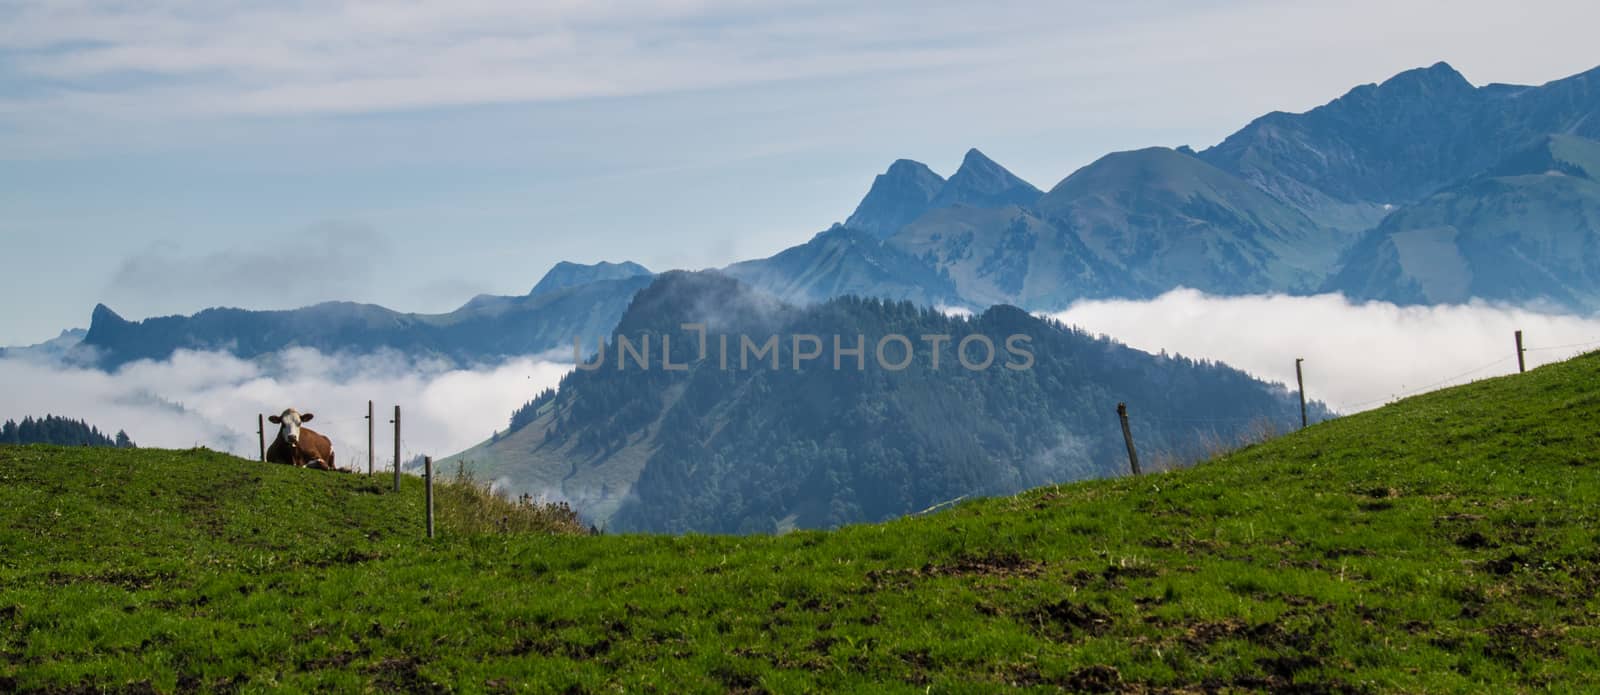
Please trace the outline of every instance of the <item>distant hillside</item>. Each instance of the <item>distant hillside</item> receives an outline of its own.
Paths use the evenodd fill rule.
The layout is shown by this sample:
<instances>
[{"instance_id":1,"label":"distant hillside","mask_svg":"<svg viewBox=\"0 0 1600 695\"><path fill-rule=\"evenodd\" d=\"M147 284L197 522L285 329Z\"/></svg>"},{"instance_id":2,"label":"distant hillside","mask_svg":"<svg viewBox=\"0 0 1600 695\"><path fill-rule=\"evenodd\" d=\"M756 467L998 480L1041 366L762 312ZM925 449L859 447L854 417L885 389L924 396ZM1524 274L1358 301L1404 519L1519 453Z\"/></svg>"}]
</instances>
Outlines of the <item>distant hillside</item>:
<instances>
[{"instance_id":1,"label":"distant hillside","mask_svg":"<svg viewBox=\"0 0 1600 695\"><path fill-rule=\"evenodd\" d=\"M961 302L980 308L1002 303L1027 307L1066 306L1077 299L1138 296L1143 293L1139 283L1092 253L1078 236L1042 219L1037 212L1014 205L996 208L977 208L961 206L933 210L900 229L888 242L891 246L917 258L950 280L958 299L948 302Z\"/></svg>"},{"instance_id":2,"label":"distant hillside","mask_svg":"<svg viewBox=\"0 0 1600 695\"><path fill-rule=\"evenodd\" d=\"M848 295L856 295L908 301L931 306L965 304L951 280L922 260L863 231L837 225L804 244L787 249L769 258L739 262L724 268L722 272L747 284L791 303L808 304Z\"/></svg>"},{"instance_id":3,"label":"distant hillside","mask_svg":"<svg viewBox=\"0 0 1600 695\"><path fill-rule=\"evenodd\" d=\"M653 336L652 369L618 365L617 339L607 346L605 363L565 376L559 390L518 412L512 430L453 458L514 490L569 498L590 518L623 530L745 532L888 519L958 497L1003 494L1034 485L1119 474L1128 468L1114 405L1126 400L1137 414L1137 437L1149 460L1192 460L1212 441L1234 441L1254 427L1286 429L1299 419L1293 395L1225 366L1141 352L1000 306L968 320L903 303L843 298L805 307L788 306L718 273L666 273L637 296L615 331L633 344ZM982 336L995 348L992 363L977 371L961 366L956 344L968 336ZM880 337L899 334L914 342L914 359L900 372L887 367L906 355L900 344L888 344L885 364L874 353ZM708 323L707 347L718 348L726 335L728 368L715 348L700 360L697 337L678 326L695 322ZM779 335L773 357L743 361L742 335L756 344ZM817 359L795 363L796 334L821 336ZM833 369L835 334L847 349L862 335L863 359L840 355L840 370ZM1006 349L1013 335L1026 336L1030 364ZM661 368L661 341L669 341L677 372ZM924 335L952 335L936 352L922 341ZM983 344L971 342L967 361L982 363Z\"/></svg>"},{"instance_id":4,"label":"distant hillside","mask_svg":"<svg viewBox=\"0 0 1600 695\"><path fill-rule=\"evenodd\" d=\"M602 261L591 265L585 265L564 261L557 263L532 289L528 295L534 296L604 280L615 280L652 275L651 271L641 265L631 262L614 263Z\"/></svg>"},{"instance_id":5,"label":"distant hillside","mask_svg":"<svg viewBox=\"0 0 1600 695\"><path fill-rule=\"evenodd\" d=\"M1318 226L1304 215L1245 182L1189 154L1164 148L1110 154L1067 177L1037 203L1040 215L1075 233L1077 239L1116 273L1129 277L1145 293L1155 295L1179 285L1222 295L1314 290L1333 268L1339 251L1349 243L1349 236Z\"/></svg>"},{"instance_id":6,"label":"distant hillside","mask_svg":"<svg viewBox=\"0 0 1600 695\"><path fill-rule=\"evenodd\" d=\"M80 344L87 332L84 328L64 329L56 338L35 345L0 348L0 358L17 358L56 361L67 359L74 349Z\"/></svg>"},{"instance_id":7,"label":"distant hillside","mask_svg":"<svg viewBox=\"0 0 1600 695\"><path fill-rule=\"evenodd\" d=\"M1482 176L1451 186L1391 215L1346 254L1342 271L1329 281L1328 288L1358 299L1380 299L1406 304L1463 303L1474 297L1525 303L1545 303L1582 312L1600 311L1600 141L1564 135L1547 137L1533 147L1513 154Z\"/></svg>"},{"instance_id":8,"label":"distant hillside","mask_svg":"<svg viewBox=\"0 0 1600 695\"><path fill-rule=\"evenodd\" d=\"M1371 227L1385 215L1388 207L1415 203L1445 187L1477 175L1508 156L1556 133L1600 139L1600 68L1538 86L1493 84L1475 88L1455 68L1443 63L1403 72L1379 84L1362 85L1321 107L1302 114L1273 113L1259 118L1199 157L1236 174L1326 225L1354 230Z\"/></svg>"},{"instance_id":9,"label":"distant hillside","mask_svg":"<svg viewBox=\"0 0 1600 695\"><path fill-rule=\"evenodd\" d=\"M457 515L463 503L442 497L440 538L423 539L420 482L409 476L396 496L385 481L260 464L209 452L0 446L0 692L366 691L705 692L916 692L1028 690L1080 692L1588 692L1600 646L1593 589L1600 577L1600 478L1600 352L1565 363L1425 395L1311 427L1184 471L1041 488L892 522L776 536L553 536L500 532L492 514Z\"/></svg>"},{"instance_id":10,"label":"distant hillside","mask_svg":"<svg viewBox=\"0 0 1600 695\"><path fill-rule=\"evenodd\" d=\"M103 434L98 428L90 425L86 422L47 414L42 418L25 417L20 423L9 419L0 426L0 444L22 445L31 444L50 444L68 446L82 446L136 448L135 444L125 431L120 430L114 435Z\"/></svg>"},{"instance_id":11,"label":"distant hillside","mask_svg":"<svg viewBox=\"0 0 1600 695\"><path fill-rule=\"evenodd\" d=\"M209 309L190 316L157 317L135 322L123 319L105 305L97 306L82 344L102 366L113 367L137 359L164 359L179 349L224 351L245 358L276 352L291 347L306 347L328 352L366 353L386 349L468 363L560 350L570 351L573 338L607 336L634 293L651 281L647 273L562 286L574 277L571 268L558 266L548 288L523 297L479 296L452 313L431 315L399 313L380 306L338 302L285 311L253 311L237 309Z\"/></svg>"}]
</instances>

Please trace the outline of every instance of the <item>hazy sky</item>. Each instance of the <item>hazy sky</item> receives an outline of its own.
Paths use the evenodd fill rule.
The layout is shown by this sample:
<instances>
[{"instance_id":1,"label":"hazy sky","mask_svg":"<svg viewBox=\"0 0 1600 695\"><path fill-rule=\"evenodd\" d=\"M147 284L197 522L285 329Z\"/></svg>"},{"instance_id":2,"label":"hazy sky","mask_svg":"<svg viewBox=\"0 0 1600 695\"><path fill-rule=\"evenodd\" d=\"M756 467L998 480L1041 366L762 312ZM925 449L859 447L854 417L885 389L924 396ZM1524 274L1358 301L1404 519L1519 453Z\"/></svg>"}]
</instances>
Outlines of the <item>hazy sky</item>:
<instances>
[{"instance_id":1,"label":"hazy sky","mask_svg":"<svg viewBox=\"0 0 1600 695\"><path fill-rule=\"evenodd\" d=\"M378 302L403 310L447 311L478 292L523 293L556 261L636 260L654 269L714 266L778 251L847 216L874 176L898 156L920 159L947 175L973 145L1043 189L1107 151L1151 145L1210 145L1265 111L1306 109L1401 70L1447 60L1474 82L1540 83L1595 67L1592 28L1600 25L1600 3L1342 1L1308 9L1278 2L898 2L687 0L657 2L426 0L382 7L336 2L0 1L0 291L10 300L0 326L0 345L32 343L87 322L92 304L103 301L130 318L224 305L277 308L336 298Z\"/></svg>"}]
</instances>

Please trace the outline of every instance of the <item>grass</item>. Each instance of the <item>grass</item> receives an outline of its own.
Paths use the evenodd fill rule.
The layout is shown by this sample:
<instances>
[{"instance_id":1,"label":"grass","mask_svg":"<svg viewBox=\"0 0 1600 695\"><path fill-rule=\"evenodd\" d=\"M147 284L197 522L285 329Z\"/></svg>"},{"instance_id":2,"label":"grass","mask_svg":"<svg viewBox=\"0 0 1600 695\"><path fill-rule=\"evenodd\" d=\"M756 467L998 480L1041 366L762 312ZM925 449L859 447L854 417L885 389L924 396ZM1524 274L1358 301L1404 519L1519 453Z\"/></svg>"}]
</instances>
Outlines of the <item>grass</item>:
<instances>
[{"instance_id":1,"label":"grass","mask_svg":"<svg viewBox=\"0 0 1600 695\"><path fill-rule=\"evenodd\" d=\"M492 483L478 481L464 463L458 463L454 475L449 477L436 470L440 482L435 487L436 530L441 526L448 531L470 535L483 533L581 535L592 533L590 527L584 525L576 512L565 502L546 502L527 495L509 499L495 492Z\"/></svg>"},{"instance_id":2,"label":"grass","mask_svg":"<svg viewBox=\"0 0 1600 695\"><path fill-rule=\"evenodd\" d=\"M255 464L208 452L0 447L0 691L447 691L981 692L1005 689L1165 691L1256 690L1322 692L1585 691L1600 685L1600 354L1430 394L1252 446L1189 470L1040 489L895 522L770 537L588 536L502 533L492 524L452 522L431 542L422 537L418 482L394 495L386 482Z\"/></svg>"}]
</instances>

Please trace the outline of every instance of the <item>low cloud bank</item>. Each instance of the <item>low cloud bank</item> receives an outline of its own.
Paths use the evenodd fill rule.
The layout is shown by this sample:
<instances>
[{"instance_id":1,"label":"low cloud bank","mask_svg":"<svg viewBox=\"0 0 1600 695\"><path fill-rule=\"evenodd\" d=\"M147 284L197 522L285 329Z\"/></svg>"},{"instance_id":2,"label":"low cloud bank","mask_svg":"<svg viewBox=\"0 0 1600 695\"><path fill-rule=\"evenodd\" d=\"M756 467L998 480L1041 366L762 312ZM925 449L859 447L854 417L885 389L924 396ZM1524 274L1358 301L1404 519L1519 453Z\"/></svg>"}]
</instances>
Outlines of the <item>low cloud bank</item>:
<instances>
[{"instance_id":1,"label":"low cloud bank","mask_svg":"<svg viewBox=\"0 0 1600 695\"><path fill-rule=\"evenodd\" d=\"M333 438L339 466L366 469L366 401L374 400L378 467L386 468L393 457L392 413L395 403L403 407L403 458L426 454L441 457L456 453L505 428L511 412L543 389L555 386L572 365L528 357L468 370L438 362L411 360L397 353L334 356L298 347L255 362L216 352L178 352L169 361L137 361L111 373L34 359L0 358L0 420L54 414L83 419L104 430L125 429L142 447L183 448L201 445L251 458L257 457L256 414L274 414L290 406L317 415L309 426ZM269 422L268 439L276 434Z\"/></svg>"},{"instance_id":2,"label":"low cloud bank","mask_svg":"<svg viewBox=\"0 0 1600 695\"><path fill-rule=\"evenodd\" d=\"M1107 334L1135 348L1221 361L1264 379L1294 385L1294 358L1303 357L1308 397L1323 401L1342 413L1377 407L1396 397L1517 371L1513 331L1523 330L1529 368L1600 348L1600 318L1546 314L1520 308L1478 303L1430 307L1403 307L1381 302L1353 303L1336 294L1301 297L1277 295L1219 297L1181 288L1151 300L1081 301L1050 317L1096 333Z\"/></svg>"}]
</instances>

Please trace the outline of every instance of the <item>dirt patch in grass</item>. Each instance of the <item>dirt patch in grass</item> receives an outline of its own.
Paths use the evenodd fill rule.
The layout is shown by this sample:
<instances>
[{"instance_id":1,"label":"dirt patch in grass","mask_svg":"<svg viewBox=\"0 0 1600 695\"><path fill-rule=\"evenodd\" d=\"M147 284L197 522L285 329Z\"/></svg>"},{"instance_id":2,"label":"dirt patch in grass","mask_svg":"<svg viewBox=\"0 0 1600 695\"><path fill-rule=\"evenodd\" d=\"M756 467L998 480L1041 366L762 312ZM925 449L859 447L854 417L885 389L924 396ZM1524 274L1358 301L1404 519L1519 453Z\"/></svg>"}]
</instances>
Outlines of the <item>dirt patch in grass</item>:
<instances>
[{"instance_id":1,"label":"dirt patch in grass","mask_svg":"<svg viewBox=\"0 0 1600 695\"><path fill-rule=\"evenodd\" d=\"M1078 570L1070 576L1071 583L1081 587L1092 586L1119 587L1124 586L1124 579L1152 578L1162 575L1162 570L1154 566L1139 564L1132 565L1112 564L1097 572L1086 570Z\"/></svg>"},{"instance_id":2,"label":"dirt patch in grass","mask_svg":"<svg viewBox=\"0 0 1600 695\"><path fill-rule=\"evenodd\" d=\"M1154 566L1142 565L1108 565L1100 574L1101 578L1111 585L1120 585L1124 578L1153 578L1160 575L1160 570Z\"/></svg>"},{"instance_id":3,"label":"dirt patch in grass","mask_svg":"<svg viewBox=\"0 0 1600 695\"><path fill-rule=\"evenodd\" d=\"M1272 622L1252 625L1236 619L1229 620L1201 622L1188 626L1181 635L1180 641L1191 648L1197 650L1205 649L1214 643L1228 639L1241 639L1260 644L1273 645L1282 641L1283 629Z\"/></svg>"},{"instance_id":4,"label":"dirt patch in grass","mask_svg":"<svg viewBox=\"0 0 1600 695\"><path fill-rule=\"evenodd\" d=\"M1497 547L1497 543L1478 531L1473 531L1456 538L1454 542L1457 546L1465 549L1474 550L1484 549Z\"/></svg>"},{"instance_id":5,"label":"dirt patch in grass","mask_svg":"<svg viewBox=\"0 0 1600 695\"><path fill-rule=\"evenodd\" d=\"M1223 640L1234 639L1244 640L1262 647L1273 649L1288 648L1302 650L1311 648L1316 642L1311 632L1286 630L1280 623L1301 612L1291 610L1274 622L1250 623L1234 618L1216 621L1203 621L1188 623L1150 618L1146 622L1159 627L1179 630L1175 641L1191 650L1202 651Z\"/></svg>"},{"instance_id":6,"label":"dirt patch in grass","mask_svg":"<svg viewBox=\"0 0 1600 695\"><path fill-rule=\"evenodd\" d=\"M348 548L327 555L307 560L304 565L315 568L325 568L343 565L355 565L377 560L382 558L382 554L378 552L369 552Z\"/></svg>"},{"instance_id":7,"label":"dirt patch in grass","mask_svg":"<svg viewBox=\"0 0 1600 695\"><path fill-rule=\"evenodd\" d=\"M1493 574L1502 576L1511 574L1524 567L1532 564L1534 560L1514 552L1488 561L1483 564L1484 569Z\"/></svg>"},{"instance_id":8,"label":"dirt patch in grass","mask_svg":"<svg viewBox=\"0 0 1600 695\"><path fill-rule=\"evenodd\" d=\"M983 555L969 555L963 556L953 563L932 568L933 572L947 576L979 575L1012 577L1021 576L1036 576L1043 571L1043 563L1022 557L1014 553L991 553Z\"/></svg>"},{"instance_id":9,"label":"dirt patch in grass","mask_svg":"<svg viewBox=\"0 0 1600 695\"><path fill-rule=\"evenodd\" d=\"M724 685L727 693L765 693L769 691L762 686L758 677L748 671L726 664L720 664L712 668L711 675Z\"/></svg>"},{"instance_id":10,"label":"dirt patch in grass","mask_svg":"<svg viewBox=\"0 0 1600 695\"><path fill-rule=\"evenodd\" d=\"M1452 513L1434 518L1434 525L1437 526L1447 523L1467 523L1481 521L1485 519L1483 515L1467 513Z\"/></svg>"},{"instance_id":11,"label":"dirt patch in grass","mask_svg":"<svg viewBox=\"0 0 1600 695\"><path fill-rule=\"evenodd\" d=\"M1091 605L1076 603L1066 599L1038 606L1022 616L1029 625L1056 639L1063 639L1081 635L1099 636L1109 630L1113 624L1113 618L1108 612Z\"/></svg>"},{"instance_id":12,"label":"dirt patch in grass","mask_svg":"<svg viewBox=\"0 0 1600 695\"><path fill-rule=\"evenodd\" d=\"M1296 674L1304 671L1316 669L1322 667L1322 659L1308 654L1284 654L1257 660L1256 663L1272 680L1283 683L1292 683Z\"/></svg>"},{"instance_id":13,"label":"dirt patch in grass","mask_svg":"<svg viewBox=\"0 0 1600 695\"><path fill-rule=\"evenodd\" d=\"M729 652L734 656L742 658L759 659L764 661L779 670L802 670L819 673L831 670L832 666L823 656L806 654L797 654L788 649L779 654L775 654L753 647L739 647Z\"/></svg>"},{"instance_id":14,"label":"dirt patch in grass","mask_svg":"<svg viewBox=\"0 0 1600 695\"><path fill-rule=\"evenodd\" d=\"M344 669L356 661L370 657L370 649L363 648L355 651L342 651L326 657L304 660L300 665L301 671L313 671L327 669Z\"/></svg>"},{"instance_id":15,"label":"dirt patch in grass","mask_svg":"<svg viewBox=\"0 0 1600 695\"><path fill-rule=\"evenodd\" d=\"M1068 691L1088 693L1107 693L1120 691L1125 689L1122 677L1118 669L1107 665L1095 665L1079 669L1068 676L1062 684Z\"/></svg>"},{"instance_id":16,"label":"dirt patch in grass","mask_svg":"<svg viewBox=\"0 0 1600 695\"><path fill-rule=\"evenodd\" d=\"M385 692L420 693L445 693L449 690L424 678L420 670L420 664L416 659L409 657L383 659L364 670L373 677L373 685L379 690Z\"/></svg>"},{"instance_id":17,"label":"dirt patch in grass","mask_svg":"<svg viewBox=\"0 0 1600 695\"><path fill-rule=\"evenodd\" d=\"M1489 639L1484 647L1484 653L1490 657L1513 666L1521 666L1526 662L1539 660L1556 654L1562 641L1560 631L1529 623L1499 623L1488 627L1485 631Z\"/></svg>"},{"instance_id":18,"label":"dirt patch in grass","mask_svg":"<svg viewBox=\"0 0 1600 695\"><path fill-rule=\"evenodd\" d=\"M122 570L113 570L105 572L90 574L72 574L55 571L49 572L44 579L52 586L65 586L86 582L113 585L132 591L153 588L157 585L174 580L177 575L171 572L142 572Z\"/></svg>"},{"instance_id":19,"label":"dirt patch in grass","mask_svg":"<svg viewBox=\"0 0 1600 695\"><path fill-rule=\"evenodd\" d=\"M510 647L496 652L502 656L522 657L534 654L545 656L561 655L578 660L586 660L598 658L609 653L615 644L611 638L603 637L592 643L584 643L561 640L550 634L542 634L536 637L521 637Z\"/></svg>"},{"instance_id":20,"label":"dirt patch in grass","mask_svg":"<svg viewBox=\"0 0 1600 695\"><path fill-rule=\"evenodd\" d=\"M1371 557L1377 555L1373 550L1362 548L1331 548L1323 552L1324 557L1328 559L1339 559L1347 557Z\"/></svg>"},{"instance_id":21,"label":"dirt patch in grass","mask_svg":"<svg viewBox=\"0 0 1600 695\"><path fill-rule=\"evenodd\" d=\"M1040 576L1046 567L1042 562L1025 558L1013 553L991 553L983 555L962 555L947 563L936 564L929 563L917 568L872 570L866 574L866 578L875 589L887 584L908 588L912 580L942 577L965 577L1030 578Z\"/></svg>"},{"instance_id":22,"label":"dirt patch in grass","mask_svg":"<svg viewBox=\"0 0 1600 695\"><path fill-rule=\"evenodd\" d=\"M926 685L931 682L931 673L936 670L936 664L928 648L918 648L913 650L903 650L896 653L896 657L906 664L912 670L906 681L916 685Z\"/></svg>"},{"instance_id":23,"label":"dirt patch in grass","mask_svg":"<svg viewBox=\"0 0 1600 695\"><path fill-rule=\"evenodd\" d=\"M1374 691L1365 687L1348 683L1336 678L1310 683L1297 683L1280 676L1269 674L1264 676L1242 675L1230 679L1208 678L1198 683L1198 689L1203 692L1266 692L1290 695L1363 695Z\"/></svg>"}]
</instances>

